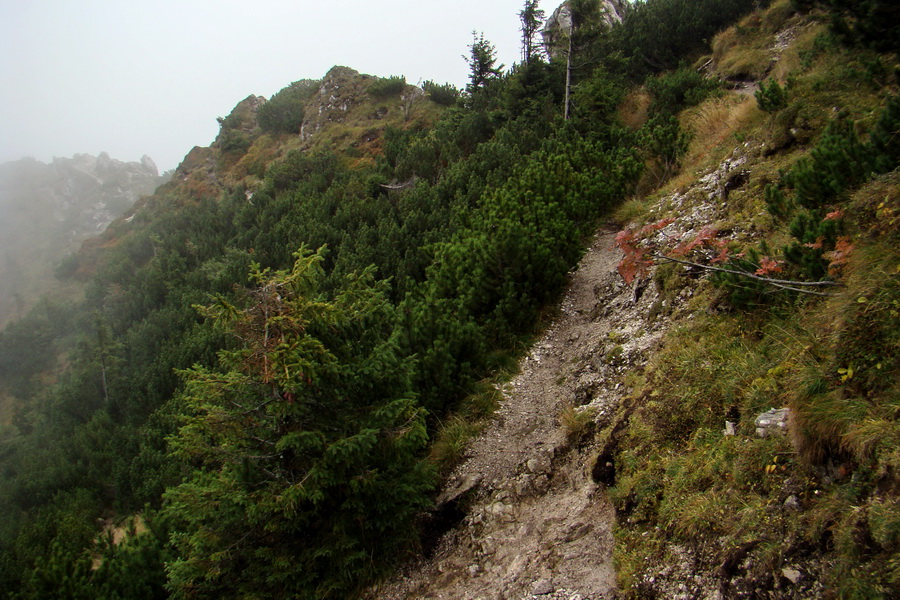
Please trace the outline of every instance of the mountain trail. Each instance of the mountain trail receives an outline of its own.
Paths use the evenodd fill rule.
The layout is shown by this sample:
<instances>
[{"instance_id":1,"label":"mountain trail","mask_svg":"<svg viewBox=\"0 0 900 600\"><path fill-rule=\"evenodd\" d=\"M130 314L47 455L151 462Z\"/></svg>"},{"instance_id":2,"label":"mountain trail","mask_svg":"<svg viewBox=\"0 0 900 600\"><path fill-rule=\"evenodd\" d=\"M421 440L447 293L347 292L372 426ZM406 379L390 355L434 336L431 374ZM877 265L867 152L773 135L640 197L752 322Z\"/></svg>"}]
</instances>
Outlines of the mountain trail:
<instances>
[{"instance_id":1,"label":"mountain trail","mask_svg":"<svg viewBox=\"0 0 900 600\"><path fill-rule=\"evenodd\" d=\"M601 485L592 478L597 451L574 442L562 419L605 422L628 391L624 375L644 365L648 351L663 333L662 322L644 322L656 295L651 285L644 291L625 285L615 268L622 255L614 246L614 232L601 229L574 273L555 320L520 363L520 372L502 388L504 398L494 418L481 435L471 442L463 460L448 479L437 500L438 509L457 514L458 525L448 531L437 543L430 557L409 566L393 579L369 591L367 598L394 600L428 599L513 600L528 598L595 600L611 597L616 585L612 561L614 512Z\"/></svg>"}]
</instances>

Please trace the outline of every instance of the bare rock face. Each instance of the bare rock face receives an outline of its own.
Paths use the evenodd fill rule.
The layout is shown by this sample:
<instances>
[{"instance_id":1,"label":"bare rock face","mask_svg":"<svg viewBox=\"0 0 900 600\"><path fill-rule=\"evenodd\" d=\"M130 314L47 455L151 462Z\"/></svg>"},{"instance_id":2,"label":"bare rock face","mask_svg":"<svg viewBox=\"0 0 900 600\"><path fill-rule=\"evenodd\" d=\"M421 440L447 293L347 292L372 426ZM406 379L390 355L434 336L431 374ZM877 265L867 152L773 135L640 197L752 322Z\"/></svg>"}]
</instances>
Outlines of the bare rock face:
<instances>
[{"instance_id":1,"label":"bare rock face","mask_svg":"<svg viewBox=\"0 0 900 600\"><path fill-rule=\"evenodd\" d=\"M565 53L561 48L561 42L571 33L573 25L572 16L569 0L567 0L555 10L545 24L542 33L545 49L551 58L556 58ZM627 9L626 3L622 0L600 0L600 13L603 21L608 28L622 22Z\"/></svg>"},{"instance_id":2,"label":"bare rock face","mask_svg":"<svg viewBox=\"0 0 900 600\"><path fill-rule=\"evenodd\" d=\"M220 130L212 146L224 152L230 152L240 148L244 150L250 145L253 136L259 133L259 128L257 120L257 113L260 106L266 102L265 98L261 96L251 95L239 102L227 117L218 119L220 126Z\"/></svg>"}]
</instances>

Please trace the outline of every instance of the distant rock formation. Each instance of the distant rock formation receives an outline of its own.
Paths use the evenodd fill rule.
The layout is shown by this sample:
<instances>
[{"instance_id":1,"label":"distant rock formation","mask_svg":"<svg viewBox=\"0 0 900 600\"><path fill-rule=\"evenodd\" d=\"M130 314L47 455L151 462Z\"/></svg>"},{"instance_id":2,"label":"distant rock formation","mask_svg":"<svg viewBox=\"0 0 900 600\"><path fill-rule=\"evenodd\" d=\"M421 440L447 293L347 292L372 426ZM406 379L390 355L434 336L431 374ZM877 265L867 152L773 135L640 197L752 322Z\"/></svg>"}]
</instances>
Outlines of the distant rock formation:
<instances>
[{"instance_id":1,"label":"distant rock formation","mask_svg":"<svg viewBox=\"0 0 900 600\"><path fill-rule=\"evenodd\" d=\"M544 47L549 57L556 58L563 54L562 45L562 40L568 35L572 28L572 19L570 2L566 0L552 14L546 22L542 32ZM602 21L609 27L622 22L627 10L627 6L625 0L599 0Z\"/></svg>"},{"instance_id":2,"label":"distant rock formation","mask_svg":"<svg viewBox=\"0 0 900 600\"><path fill-rule=\"evenodd\" d=\"M108 153L102 152L97 156L77 154L70 158L55 158L49 165L29 157L0 165L0 301L0 324L18 316L52 281L54 270L67 254L77 249L83 240L101 233L109 223L123 214L143 195L151 194L163 180L154 161L145 155L140 162L125 162L111 158Z\"/></svg>"},{"instance_id":3,"label":"distant rock formation","mask_svg":"<svg viewBox=\"0 0 900 600\"><path fill-rule=\"evenodd\" d=\"M369 91L371 84L380 78L343 66L333 66L321 80L303 80L293 83L308 89L309 93L303 100L302 119L296 132L269 132L268 143L253 146L265 134L258 120L260 109L275 98L268 100L262 96L250 95L236 105L227 117L219 117L220 131L210 147L194 147L174 171L172 182L160 190L171 197L196 199L216 195L231 186L244 185L255 186L263 175L261 167L281 158L289 151L329 150L337 151L351 147L359 160L374 162L373 156L380 152L381 138L386 127L395 126L416 118L428 120L427 112L416 115L415 107L425 104L426 96L420 87L407 84L394 98L374 98ZM319 135L328 130L351 130L353 135L341 135L333 140ZM299 142L286 144L283 136L298 133Z\"/></svg>"}]
</instances>

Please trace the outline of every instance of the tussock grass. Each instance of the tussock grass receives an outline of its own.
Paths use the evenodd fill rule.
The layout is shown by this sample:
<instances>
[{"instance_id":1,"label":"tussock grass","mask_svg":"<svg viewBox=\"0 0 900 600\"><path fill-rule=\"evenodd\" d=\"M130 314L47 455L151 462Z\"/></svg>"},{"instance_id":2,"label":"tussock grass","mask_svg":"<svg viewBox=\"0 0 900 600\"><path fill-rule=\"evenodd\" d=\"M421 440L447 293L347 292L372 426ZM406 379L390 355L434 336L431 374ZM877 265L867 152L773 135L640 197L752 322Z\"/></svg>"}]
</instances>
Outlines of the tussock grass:
<instances>
[{"instance_id":1,"label":"tussock grass","mask_svg":"<svg viewBox=\"0 0 900 600\"><path fill-rule=\"evenodd\" d=\"M779 541L765 528L767 507L780 496L786 473L795 461L789 439L780 437L762 439L755 437L754 416L771 407L780 407L785 400L784 380L790 364L804 354L784 331L794 332L796 323L780 320L773 325L755 318L738 319L709 316L670 333L665 346L650 363L644 399L631 417L627 434L618 443L617 469L621 476L610 497L627 520L652 526L648 534L629 540L618 552L621 569L635 567L638 572L620 572L620 582L629 594L640 596L640 589L626 589L630 581L639 581L639 571L645 568L633 555L645 555L665 541L697 548L722 537L735 545L753 540ZM721 434L726 420L738 420L738 436L728 437Z\"/></svg>"},{"instance_id":2,"label":"tussock grass","mask_svg":"<svg viewBox=\"0 0 900 600\"><path fill-rule=\"evenodd\" d=\"M438 468L439 473L445 474L451 470L463 457L466 446L470 439L479 433L482 428L478 423L474 423L458 415L454 415L447 421L441 424L436 435L435 440L431 446L429 458Z\"/></svg>"},{"instance_id":3,"label":"tussock grass","mask_svg":"<svg viewBox=\"0 0 900 600\"><path fill-rule=\"evenodd\" d=\"M890 559L900 551L900 517L897 512L896 474L900 469L900 360L900 256L888 238L862 246L847 269L842 293L830 299L785 306L766 313L695 316L693 324L670 332L662 350L650 361L642 398L617 446L617 484L609 494L627 525L644 529L642 536L618 534L621 545L617 548L620 582L627 595L641 596L641 557L673 543L699 549L707 544L753 544L753 561L761 576L765 569L779 569L793 559L790 552L819 546L822 538L835 540L829 551L840 567L815 575L836 588L841 597L882 597L900 581L900 571ZM754 418L766 409L788 405L792 409L791 436L760 439L755 434ZM806 507L793 513L777 508L792 494ZM729 437L722 434L725 418L738 419L738 436ZM851 356L857 366L851 377L839 370ZM716 569L712 563L698 567Z\"/></svg>"},{"instance_id":4,"label":"tussock grass","mask_svg":"<svg viewBox=\"0 0 900 600\"><path fill-rule=\"evenodd\" d=\"M716 36L712 42L713 60L717 74L724 79L741 80L757 80L765 76L772 64L772 53L770 49L770 34L760 31L757 23L748 26L746 18L741 25L733 26L725 30Z\"/></svg>"},{"instance_id":5,"label":"tussock grass","mask_svg":"<svg viewBox=\"0 0 900 600\"><path fill-rule=\"evenodd\" d=\"M730 150L740 143L737 134L750 128L764 117L759 110L753 97L744 95L730 95L709 100L686 112L683 119L685 126L693 135L684 164L688 166L699 163L707 158L714 149L724 145Z\"/></svg>"},{"instance_id":6,"label":"tussock grass","mask_svg":"<svg viewBox=\"0 0 900 600\"><path fill-rule=\"evenodd\" d=\"M772 574L794 564L843 598L887 598L900 586L900 485L900 260L900 172L878 177L827 209L841 208L846 215L843 233L853 246L848 259L830 275L841 284L828 299L790 298L750 312L723 310L714 295L699 289L689 306L691 321L670 331L646 368L644 380L607 429L597 432L597 443L615 448L616 482L608 493L619 514L615 560L622 596L637 598L660 592L647 582L674 547L691 549L694 571L772 584ZM722 75L773 67L767 74L786 84L788 107L770 115L759 110L753 96L713 98L680 114L681 125L694 134L680 172L653 193L653 198L687 188L747 140L748 182L728 195L715 226L726 232L734 222L775 250L791 241L790 224L767 213L762 191L809 150L829 120L841 110L859 123L860 131L871 126L888 94L897 94L897 82L883 69L897 57L880 57L865 50L848 50L824 33L827 25L793 15L789 0L777 0L767 12L757 12L717 37L712 47ZM790 407L789 436L757 437L754 419L765 410ZM659 267L657 286L666 296L692 284ZM750 568L732 573L723 568L731 557L747 555ZM637 201L620 213L641 218L646 209ZM777 33L793 44L772 53ZM723 435L726 419L738 423L736 436ZM663 206L652 218L671 217Z\"/></svg>"},{"instance_id":7,"label":"tussock grass","mask_svg":"<svg viewBox=\"0 0 900 600\"><path fill-rule=\"evenodd\" d=\"M612 219L616 224L624 226L629 223L637 221L647 213L647 204L645 200L636 197L632 197L621 204L615 209L612 215Z\"/></svg>"},{"instance_id":8,"label":"tussock grass","mask_svg":"<svg viewBox=\"0 0 900 600\"><path fill-rule=\"evenodd\" d=\"M679 116L681 127L690 133L691 137L686 154L680 159L681 167L674 175L655 191L655 195L664 195L686 188L695 182L698 171L711 169L718 165L751 135L757 133L765 119L765 115L759 110L753 97L744 95L730 94L708 99L700 104L684 111ZM658 182L661 178L660 174L648 171L637 188L645 195L650 195L651 182Z\"/></svg>"},{"instance_id":9,"label":"tussock grass","mask_svg":"<svg viewBox=\"0 0 900 600\"><path fill-rule=\"evenodd\" d=\"M713 58L717 74L725 79L748 80L759 80L769 74L780 57L778 52L774 51L775 34L792 24L791 19L794 11L789 0L779 0L767 9L752 13L733 26L716 35L712 42Z\"/></svg>"},{"instance_id":10,"label":"tussock grass","mask_svg":"<svg viewBox=\"0 0 900 600\"><path fill-rule=\"evenodd\" d=\"M595 412L591 407L580 408L568 403L561 411L559 417L559 421L564 430L569 441L575 443L582 439L593 429Z\"/></svg>"},{"instance_id":11,"label":"tussock grass","mask_svg":"<svg viewBox=\"0 0 900 600\"><path fill-rule=\"evenodd\" d=\"M440 424L430 449L429 459L437 466L439 473L446 474L462 459L469 441L480 433L486 426L502 400L502 394L497 387L499 381L486 380L477 383L473 392L462 400L459 407L448 420Z\"/></svg>"}]
</instances>

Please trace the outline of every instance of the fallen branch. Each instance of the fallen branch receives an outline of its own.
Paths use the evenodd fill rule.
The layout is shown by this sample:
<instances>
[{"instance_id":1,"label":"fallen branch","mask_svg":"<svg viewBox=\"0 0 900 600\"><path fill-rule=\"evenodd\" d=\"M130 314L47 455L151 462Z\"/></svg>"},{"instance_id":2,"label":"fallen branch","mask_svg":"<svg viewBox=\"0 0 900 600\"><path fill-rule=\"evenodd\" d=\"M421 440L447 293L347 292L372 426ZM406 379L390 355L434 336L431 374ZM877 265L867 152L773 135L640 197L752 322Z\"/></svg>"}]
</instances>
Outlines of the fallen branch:
<instances>
[{"instance_id":1,"label":"fallen branch","mask_svg":"<svg viewBox=\"0 0 900 600\"><path fill-rule=\"evenodd\" d=\"M405 182L393 184L380 184L380 187L384 189L393 191L406 189L413 186L417 182L418 178L417 176L413 176L412 178Z\"/></svg>"},{"instance_id":2,"label":"fallen branch","mask_svg":"<svg viewBox=\"0 0 900 600\"><path fill-rule=\"evenodd\" d=\"M778 288L812 295L823 296L830 296L830 294L804 288L817 287L835 287L840 284L832 281L823 281L811 282L776 279L761 276L752 273L697 263L660 254L654 254L649 255L655 258L702 269L705 270L732 274L760 281Z\"/></svg>"}]
</instances>

